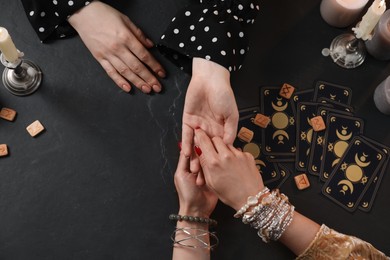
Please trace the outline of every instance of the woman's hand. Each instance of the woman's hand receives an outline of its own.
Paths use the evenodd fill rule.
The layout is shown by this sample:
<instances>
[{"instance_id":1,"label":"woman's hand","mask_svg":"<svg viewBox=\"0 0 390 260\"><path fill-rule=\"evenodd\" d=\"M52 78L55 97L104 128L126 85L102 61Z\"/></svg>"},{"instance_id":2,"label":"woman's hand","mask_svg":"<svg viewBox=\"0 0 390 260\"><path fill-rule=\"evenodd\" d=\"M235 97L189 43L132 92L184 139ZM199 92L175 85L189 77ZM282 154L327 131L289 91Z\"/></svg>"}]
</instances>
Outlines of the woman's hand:
<instances>
[{"instance_id":1,"label":"woman's hand","mask_svg":"<svg viewBox=\"0 0 390 260\"><path fill-rule=\"evenodd\" d=\"M161 92L161 85L154 74L160 77L165 77L165 71L147 49L153 47L152 41L146 37L140 29L131 22L129 18L110 6L96 0L69 17L68 21L76 30L87 47L95 58L101 65L113 81L122 89L128 93L131 89L130 82L145 93L149 93L152 91Z\"/></svg>"},{"instance_id":2,"label":"woman's hand","mask_svg":"<svg viewBox=\"0 0 390 260\"><path fill-rule=\"evenodd\" d=\"M198 146L195 149L199 157L201 165L207 185L215 192L221 201L238 211L247 201L247 198L256 194L265 187L264 186L261 176L257 168L252 154L242 152L238 150L231 145L226 145L220 137L213 137L211 140L203 130L197 129L195 132L195 140Z\"/></svg>"},{"instance_id":3,"label":"woman's hand","mask_svg":"<svg viewBox=\"0 0 390 260\"><path fill-rule=\"evenodd\" d=\"M211 191L204 184L200 186L196 184L196 180L199 176L190 172L189 169L189 159L181 152L178 165L175 175L174 180L176 188L178 193L180 209L179 210L179 215L186 215L202 217L208 218L211 214L215 208L216 204L218 200L217 196Z\"/></svg>"},{"instance_id":4,"label":"woman's hand","mask_svg":"<svg viewBox=\"0 0 390 260\"><path fill-rule=\"evenodd\" d=\"M192 156L193 148L194 129L199 128L203 129L210 136L220 136L226 144L232 144L235 138L238 124L238 111L234 95L230 82L230 74L228 70L220 65L211 61L199 58L193 58L193 74L186 95L183 114L182 139L182 150L187 157ZM198 172L200 169L196 156L194 156L196 159L191 162L191 172Z\"/></svg>"}]
</instances>

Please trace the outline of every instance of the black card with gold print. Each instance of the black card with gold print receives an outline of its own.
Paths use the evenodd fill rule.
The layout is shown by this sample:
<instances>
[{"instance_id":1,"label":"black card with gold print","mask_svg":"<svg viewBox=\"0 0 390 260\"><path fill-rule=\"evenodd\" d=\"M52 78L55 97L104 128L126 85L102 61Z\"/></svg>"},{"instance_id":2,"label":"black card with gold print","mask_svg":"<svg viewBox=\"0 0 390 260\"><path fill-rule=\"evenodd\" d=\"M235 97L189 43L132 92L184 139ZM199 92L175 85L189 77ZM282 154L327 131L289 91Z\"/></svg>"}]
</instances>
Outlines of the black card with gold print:
<instances>
[{"instance_id":1,"label":"black card with gold print","mask_svg":"<svg viewBox=\"0 0 390 260\"><path fill-rule=\"evenodd\" d=\"M291 105L293 106L295 111L297 111L297 106L299 102L312 102L314 97L314 89L307 89L305 90L295 91L291 97L290 100Z\"/></svg>"},{"instance_id":2,"label":"black card with gold print","mask_svg":"<svg viewBox=\"0 0 390 260\"><path fill-rule=\"evenodd\" d=\"M368 138L364 136L362 136L364 139L374 146L383 151L384 155L384 162L382 166L378 171L378 172L372 182L369 186L360 202L359 207L359 209L365 212L369 212L371 209L374 203L375 198L381 183L383 176L385 173L390 160L390 147L388 147L374 140Z\"/></svg>"},{"instance_id":3,"label":"black card with gold print","mask_svg":"<svg viewBox=\"0 0 390 260\"><path fill-rule=\"evenodd\" d=\"M257 106L252 106L254 107L250 107L244 108L239 110L239 118L240 120L245 119L249 117L255 116L255 114L260 112L260 108Z\"/></svg>"},{"instance_id":4,"label":"black card with gold print","mask_svg":"<svg viewBox=\"0 0 390 260\"><path fill-rule=\"evenodd\" d=\"M364 123L361 118L354 117L329 113L327 117L326 124L327 130L325 134L325 142L323 148L323 157L321 162L320 175L320 179L325 182L328 178L333 169L337 164L347 148L350 142L354 136L359 135L363 133Z\"/></svg>"},{"instance_id":5,"label":"black card with gold print","mask_svg":"<svg viewBox=\"0 0 390 260\"><path fill-rule=\"evenodd\" d=\"M294 109L289 100L279 96L280 87L264 87L260 90L261 100L261 112L265 115L270 117L271 121L267 128L263 129L262 145L263 144L262 150L266 155L283 156L295 156L296 146L296 128L295 124Z\"/></svg>"},{"instance_id":6,"label":"black card with gold print","mask_svg":"<svg viewBox=\"0 0 390 260\"><path fill-rule=\"evenodd\" d=\"M321 97L317 99L317 102L325 104L329 104L333 106L332 107L338 110L344 111L347 112L353 113L353 107L349 105L344 104L324 97Z\"/></svg>"},{"instance_id":7,"label":"black card with gold print","mask_svg":"<svg viewBox=\"0 0 390 260\"><path fill-rule=\"evenodd\" d=\"M254 157L256 165L262 177L264 183L267 184L278 180L281 176L278 168L277 167L276 163L268 162L265 155L261 151L261 130L259 126L255 125L252 121L256 114L252 114L252 116L247 115L244 119L239 120L238 125L238 131L241 127L245 127L250 130L254 132L253 139L249 143L241 141L239 138L236 138L234 145L236 148L241 148L242 151L250 153Z\"/></svg>"},{"instance_id":8,"label":"black card with gold print","mask_svg":"<svg viewBox=\"0 0 390 260\"><path fill-rule=\"evenodd\" d=\"M385 161L385 157L383 151L374 146L360 136L357 136L352 139L348 148L333 171L328 180L324 185L322 190L323 194L344 208L349 211L355 211L368 188Z\"/></svg>"},{"instance_id":9,"label":"black card with gold print","mask_svg":"<svg viewBox=\"0 0 390 260\"><path fill-rule=\"evenodd\" d=\"M313 130L312 125L310 119L316 116L317 114L318 107L326 105L327 104L323 104L311 102L298 102L297 109L296 144L297 149L295 161L295 168L299 171L306 171L307 169L308 158L310 154L311 142L312 142Z\"/></svg>"},{"instance_id":10,"label":"black card with gold print","mask_svg":"<svg viewBox=\"0 0 390 260\"><path fill-rule=\"evenodd\" d=\"M286 166L283 164L277 163L277 168L279 171L281 176L280 177L278 180L274 181L271 183L267 184L267 187L271 190L276 189L280 189L283 184L284 184L291 174L291 169L290 169Z\"/></svg>"},{"instance_id":11,"label":"black card with gold print","mask_svg":"<svg viewBox=\"0 0 390 260\"><path fill-rule=\"evenodd\" d=\"M328 129L326 129L318 132L314 132L313 135L310 150L309 159L307 163L307 169L310 174L318 176L320 175L321 161L322 163L323 153L323 148L325 141L325 133L326 133ZM326 123L327 115L330 113L338 114L343 115L348 115L352 116L352 114L348 112L340 111L336 110L333 108L323 106L318 108L317 115L320 115Z\"/></svg>"},{"instance_id":12,"label":"black card with gold print","mask_svg":"<svg viewBox=\"0 0 390 260\"><path fill-rule=\"evenodd\" d=\"M327 98L334 101L349 105L351 104L352 92L350 88L322 81L318 81L316 84L315 89L314 99L316 102L319 98L324 97L322 98Z\"/></svg>"}]
</instances>

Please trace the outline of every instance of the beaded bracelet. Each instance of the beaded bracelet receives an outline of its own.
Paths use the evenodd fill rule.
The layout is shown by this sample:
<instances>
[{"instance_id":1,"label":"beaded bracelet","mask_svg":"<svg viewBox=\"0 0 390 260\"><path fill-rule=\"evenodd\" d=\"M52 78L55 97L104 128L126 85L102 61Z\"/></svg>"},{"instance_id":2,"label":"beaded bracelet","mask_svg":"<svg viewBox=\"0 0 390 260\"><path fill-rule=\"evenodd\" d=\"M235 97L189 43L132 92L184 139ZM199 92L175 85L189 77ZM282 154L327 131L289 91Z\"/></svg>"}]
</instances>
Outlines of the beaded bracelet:
<instances>
[{"instance_id":1,"label":"beaded bracelet","mask_svg":"<svg viewBox=\"0 0 390 260\"><path fill-rule=\"evenodd\" d=\"M258 204L258 201L260 198L262 196L268 192L269 192L269 189L266 187L264 187L259 193L254 196L249 196L247 199L247 203L238 210L234 215L235 218L239 218L252 206L254 206Z\"/></svg>"},{"instance_id":2,"label":"beaded bracelet","mask_svg":"<svg viewBox=\"0 0 390 260\"><path fill-rule=\"evenodd\" d=\"M216 232L210 232L207 230L200 229L187 227L182 227L184 228L176 228L172 234L171 239L173 242L174 247L176 244L185 247L192 248L197 249L195 248L213 249L219 244L219 240L215 233ZM210 240L210 243L204 241L202 238L206 238L206 240ZM180 234L181 236L186 235L185 237L180 237L178 240L177 238ZM186 243L190 241L196 242L194 243Z\"/></svg>"},{"instance_id":3,"label":"beaded bracelet","mask_svg":"<svg viewBox=\"0 0 390 260\"><path fill-rule=\"evenodd\" d=\"M194 222L203 224L207 224L211 226L215 226L219 223L215 220L210 218L197 217L184 215L183 216L176 214L171 214L169 217L170 220L183 221Z\"/></svg>"}]
</instances>

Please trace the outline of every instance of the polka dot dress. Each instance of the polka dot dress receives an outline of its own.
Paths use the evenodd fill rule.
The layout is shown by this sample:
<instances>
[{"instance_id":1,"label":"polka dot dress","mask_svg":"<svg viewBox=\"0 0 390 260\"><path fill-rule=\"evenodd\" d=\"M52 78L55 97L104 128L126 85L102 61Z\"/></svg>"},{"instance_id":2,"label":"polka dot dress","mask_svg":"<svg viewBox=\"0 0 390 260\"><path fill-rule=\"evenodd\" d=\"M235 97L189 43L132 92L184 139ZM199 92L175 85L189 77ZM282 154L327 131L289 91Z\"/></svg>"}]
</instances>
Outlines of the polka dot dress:
<instances>
[{"instance_id":1,"label":"polka dot dress","mask_svg":"<svg viewBox=\"0 0 390 260\"><path fill-rule=\"evenodd\" d=\"M185 8L181 11L173 18L171 23L161 38L157 46L162 54L183 70L191 74L192 57L198 57L215 62L223 66L232 72L240 69L244 59L245 55L248 51L248 40L245 31L246 25L253 24L260 8L257 0L247 1L221 0L200 0L200 4L194 4Z\"/></svg>"},{"instance_id":2,"label":"polka dot dress","mask_svg":"<svg viewBox=\"0 0 390 260\"><path fill-rule=\"evenodd\" d=\"M51 38L62 38L76 34L75 30L71 27L67 21L67 18L72 14L81 8L89 4L91 0L90 1L82 0L21 0L28 18L34 29L37 33L42 42Z\"/></svg>"}]
</instances>

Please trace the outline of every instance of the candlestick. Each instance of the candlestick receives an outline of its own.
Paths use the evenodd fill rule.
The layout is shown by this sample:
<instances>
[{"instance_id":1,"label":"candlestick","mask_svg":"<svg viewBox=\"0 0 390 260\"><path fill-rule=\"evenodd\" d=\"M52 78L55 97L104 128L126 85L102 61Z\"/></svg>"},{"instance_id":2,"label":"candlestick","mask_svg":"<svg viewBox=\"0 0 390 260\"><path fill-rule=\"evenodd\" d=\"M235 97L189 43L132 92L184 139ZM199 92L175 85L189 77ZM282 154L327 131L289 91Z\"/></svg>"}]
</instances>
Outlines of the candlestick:
<instances>
[{"instance_id":1,"label":"candlestick","mask_svg":"<svg viewBox=\"0 0 390 260\"><path fill-rule=\"evenodd\" d=\"M379 111L387 115L390 115L390 76L388 76L385 80L378 85L374 93L374 100L375 104Z\"/></svg>"},{"instance_id":2,"label":"candlestick","mask_svg":"<svg viewBox=\"0 0 390 260\"><path fill-rule=\"evenodd\" d=\"M332 60L338 65L344 68L350 69L355 68L359 66L364 62L366 55L366 51L364 43L361 39L356 38L354 34L346 33L347 34L342 34L334 38L331 44L329 49L326 48L321 51L324 56L331 56Z\"/></svg>"},{"instance_id":3,"label":"candlestick","mask_svg":"<svg viewBox=\"0 0 390 260\"><path fill-rule=\"evenodd\" d=\"M23 59L23 53L19 53L19 56L17 60L13 62L8 62L2 53L0 57L1 63L6 67L3 72L2 76L2 80L5 88L10 92L15 95L20 96L25 96L31 94L36 91L39 87L41 83L42 79L42 72L40 68L33 62L29 60Z\"/></svg>"},{"instance_id":4,"label":"candlestick","mask_svg":"<svg viewBox=\"0 0 390 260\"><path fill-rule=\"evenodd\" d=\"M366 41L366 46L367 50L371 55L377 59L382 60L390 60L390 10L387 10L382 16L374 30L373 36L371 40Z\"/></svg>"},{"instance_id":5,"label":"candlestick","mask_svg":"<svg viewBox=\"0 0 390 260\"><path fill-rule=\"evenodd\" d=\"M5 28L0 27L0 48L1 52L0 59L1 63L5 66L2 76L3 84L8 91L15 95L19 96L23 96L31 94L38 89L41 83L42 79L42 72L40 68L34 63L32 61L23 59L24 54L18 51L15 46L8 32Z\"/></svg>"},{"instance_id":6,"label":"candlestick","mask_svg":"<svg viewBox=\"0 0 390 260\"><path fill-rule=\"evenodd\" d=\"M384 0L375 0L368 10L366 14L363 17L360 23L358 23L356 27L352 28L353 32L354 31L357 38L361 38L363 40L370 40L372 37L371 33L378 22L383 13L385 12L386 8L386 4Z\"/></svg>"},{"instance_id":7,"label":"candlestick","mask_svg":"<svg viewBox=\"0 0 390 260\"><path fill-rule=\"evenodd\" d=\"M18 52L8 32L5 28L1 27L0 28L0 50L3 54L6 60L10 62L15 62L18 58Z\"/></svg>"},{"instance_id":8,"label":"candlestick","mask_svg":"<svg viewBox=\"0 0 390 260\"><path fill-rule=\"evenodd\" d=\"M348 26L355 22L358 18L366 4L367 4L368 0L322 0L320 7L320 12L323 19L330 25L336 27L343 28Z\"/></svg>"}]
</instances>

